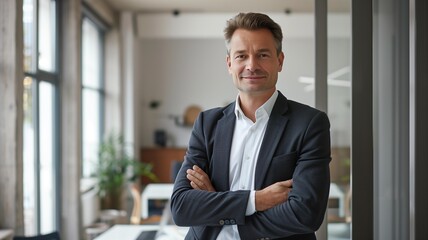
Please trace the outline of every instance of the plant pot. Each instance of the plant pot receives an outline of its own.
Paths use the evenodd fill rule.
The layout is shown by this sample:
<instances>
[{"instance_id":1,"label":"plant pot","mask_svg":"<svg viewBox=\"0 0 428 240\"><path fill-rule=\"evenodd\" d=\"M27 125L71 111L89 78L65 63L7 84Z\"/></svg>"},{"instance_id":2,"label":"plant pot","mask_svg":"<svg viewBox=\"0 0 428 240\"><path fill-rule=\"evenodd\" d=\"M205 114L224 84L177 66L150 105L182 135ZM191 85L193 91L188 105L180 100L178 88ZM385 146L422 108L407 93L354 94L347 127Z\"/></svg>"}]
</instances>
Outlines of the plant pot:
<instances>
[{"instance_id":1,"label":"plant pot","mask_svg":"<svg viewBox=\"0 0 428 240\"><path fill-rule=\"evenodd\" d=\"M100 198L101 202L101 209L116 209L118 210L123 209L124 195L125 191L123 190L126 188L122 187L118 190L110 193L108 193L103 197Z\"/></svg>"}]
</instances>

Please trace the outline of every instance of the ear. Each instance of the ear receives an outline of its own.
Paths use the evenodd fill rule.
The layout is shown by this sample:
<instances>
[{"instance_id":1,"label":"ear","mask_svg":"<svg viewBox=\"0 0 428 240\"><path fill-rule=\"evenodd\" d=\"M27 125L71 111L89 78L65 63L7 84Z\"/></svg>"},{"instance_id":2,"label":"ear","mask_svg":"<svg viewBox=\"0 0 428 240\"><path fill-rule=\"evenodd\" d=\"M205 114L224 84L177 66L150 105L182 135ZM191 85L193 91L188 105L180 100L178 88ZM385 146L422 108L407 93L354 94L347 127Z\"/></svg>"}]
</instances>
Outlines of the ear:
<instances>
[{"instance_id":1,"label":"ear","mask_svg":"<svg viewBox=\"0 0 428 240\"><path fill-rule=\"evenodd\" d=\"M226 61L228 69L229 74L231 74L231 61L229 53L226 57Z\"/></svg>"},{"instance_id":2,"label":"ear","mask_svg":"<svg viewBox=\"0 0 428 240\"><path fill-rule=\"evenodd\" d=\"M283 65L285 57L284 53L282 52L281 52L278 57L279 68L278 72L281 72L282 70Z\"/></svg>"}]
</instances>

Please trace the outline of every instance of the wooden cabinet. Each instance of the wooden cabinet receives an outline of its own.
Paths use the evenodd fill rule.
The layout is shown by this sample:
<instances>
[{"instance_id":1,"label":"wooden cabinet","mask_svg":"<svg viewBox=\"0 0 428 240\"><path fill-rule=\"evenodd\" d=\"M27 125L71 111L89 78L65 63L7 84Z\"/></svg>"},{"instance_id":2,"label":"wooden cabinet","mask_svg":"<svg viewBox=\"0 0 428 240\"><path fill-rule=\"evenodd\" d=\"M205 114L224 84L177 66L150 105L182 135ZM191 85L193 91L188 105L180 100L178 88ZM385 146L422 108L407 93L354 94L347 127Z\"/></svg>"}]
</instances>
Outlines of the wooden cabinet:
<instances>
[{"instance_id":1,"label":"wooden cabinet","mask_svg":"<svg viewBox=\"0 0 428 240\"><path fill-rule=\"evenodd\" d=\"M142 162L151 163L153 166L153 171L158 178L160 183L172 183L172 170L173 164L177 161L182 162L184 158L186 152L186 148L141 148L140 157ZM149 183L148 179L143 178L142 183Z\"/></svg>"}]
</instances>

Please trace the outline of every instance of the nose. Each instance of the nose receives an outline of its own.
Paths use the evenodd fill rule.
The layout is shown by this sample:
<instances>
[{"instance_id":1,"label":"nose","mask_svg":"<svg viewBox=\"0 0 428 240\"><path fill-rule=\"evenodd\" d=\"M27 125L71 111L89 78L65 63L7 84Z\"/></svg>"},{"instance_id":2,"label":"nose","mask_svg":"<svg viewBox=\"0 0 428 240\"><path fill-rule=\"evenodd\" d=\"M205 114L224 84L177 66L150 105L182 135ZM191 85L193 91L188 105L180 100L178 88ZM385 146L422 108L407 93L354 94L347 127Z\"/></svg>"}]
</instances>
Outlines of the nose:
<instances>
[{"instance_id":1,"label":"nose","mask_svg":"<svg viewBox=\"0 0 428 240\"><path fill-rule=\"evenodd\" d=\"M246 69L252 72L256 71L259 67L259 63L258 62L257 57L253 56L249 56L251 57L248 57L246 65Z\"/></svg>"}]
</instances>

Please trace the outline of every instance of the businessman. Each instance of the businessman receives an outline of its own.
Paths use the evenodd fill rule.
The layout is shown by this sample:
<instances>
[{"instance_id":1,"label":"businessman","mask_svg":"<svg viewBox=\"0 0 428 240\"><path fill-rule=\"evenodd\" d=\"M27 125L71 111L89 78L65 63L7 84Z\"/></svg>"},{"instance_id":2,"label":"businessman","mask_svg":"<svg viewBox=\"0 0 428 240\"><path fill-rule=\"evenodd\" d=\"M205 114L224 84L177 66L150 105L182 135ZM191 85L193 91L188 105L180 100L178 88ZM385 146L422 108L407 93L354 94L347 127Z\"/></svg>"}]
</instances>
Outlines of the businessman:
<instances>
[{"instance_id":1,"label":"businessman","mask_svg":"<svg viewBox=\"0 0 428 240\"><path fill-rule=\"evenodd\" d=\"M329 163L331 159L330 154L330 124L326 114L311 107L289 100L276 89L278 74L282 70L284 58L281 27L266 15L258 13L240 13L228 21L224 32L227 50L226 59L228 70L238 91L237 100L227 106L208 110L201 113L195 123L193 128L184 162L177 176L171 200L171 208L175 224L182 226L191 226L185 239L213 240L246 239L270 239L303 240L316 239L315 232L321 224L326 210L330 183Z\"/></svg>"}]
</instances>

